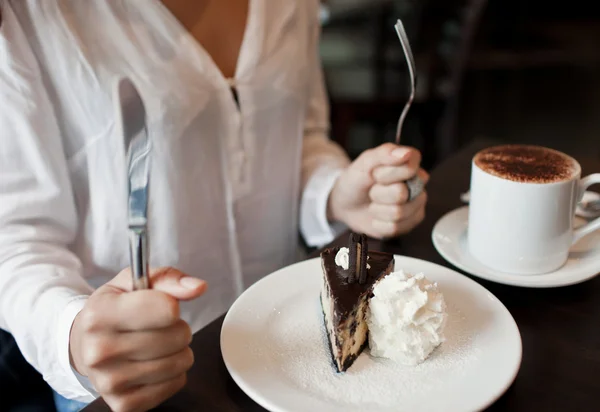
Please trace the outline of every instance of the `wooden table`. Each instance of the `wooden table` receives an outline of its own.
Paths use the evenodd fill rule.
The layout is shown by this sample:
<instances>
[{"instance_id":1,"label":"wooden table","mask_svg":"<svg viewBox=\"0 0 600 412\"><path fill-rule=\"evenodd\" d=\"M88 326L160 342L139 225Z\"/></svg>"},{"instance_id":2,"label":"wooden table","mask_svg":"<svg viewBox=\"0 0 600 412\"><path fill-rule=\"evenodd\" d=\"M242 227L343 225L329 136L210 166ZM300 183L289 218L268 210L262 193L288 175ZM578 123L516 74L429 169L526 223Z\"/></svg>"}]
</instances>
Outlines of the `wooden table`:
<instances>
[{"instance_id":1,"label":"wooden table","mask_svg":"<svg viewBox=\"0 0 600 412\"><path fill-rule=\"evenodd\" d=\"M473 277L502 301L517 321L523 341L523 358L521 368L513 385L488 411L581 411L600 410L600 276L575 286L552 289L526 289L497 284ZM222 317L195 334L192 344L196 361L190 372L187 387L157 409L163 411L210 412L265 411L240 390L230 377L222 360L219 343ZM369 242L372 248L418 258L449 266L435 250L431 240L431 231L438 219L448 212L460 206L459 194L468 189L470 170L470 159L477 150L497 142L479 140L439 165L432 173L428 187L429 199L426 220L410 234L392 242ZM579 158L584 174L600 171L600 159ZM83 410L86 412L108 411L107 405L100 399ZM346 236L341 236L339 243L346 242Z\"/></svg>"}]
</instances>

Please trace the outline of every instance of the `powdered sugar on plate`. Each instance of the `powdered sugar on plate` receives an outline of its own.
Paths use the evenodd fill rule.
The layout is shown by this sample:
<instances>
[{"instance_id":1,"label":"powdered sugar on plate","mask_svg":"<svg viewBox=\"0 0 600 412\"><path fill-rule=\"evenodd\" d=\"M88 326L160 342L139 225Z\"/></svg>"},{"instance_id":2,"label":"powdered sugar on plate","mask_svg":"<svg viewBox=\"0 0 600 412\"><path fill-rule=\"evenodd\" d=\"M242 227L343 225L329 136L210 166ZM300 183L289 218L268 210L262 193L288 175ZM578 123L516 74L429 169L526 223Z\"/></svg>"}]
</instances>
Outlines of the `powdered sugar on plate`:
<instances>
[{"instance_id":1,"label":"powdered sugar on plate","mask_svg":"<svg viewBox=\"0 0 600 412\"><path fill-rule=\"evenodd\" d=\"M383 359L371 358L367 348L348 371L340 374L334 371L327 345L321 310L318 299L307 299L299 296L279 309L273 311L267 330L268 335L261 341L269 343L254 354L269 359L265 367L277 369L290 383L297 386L311 395L340 404L345 404L367 408L371 406L391 408L397 405L418 405L420 398L432 395L437 387L461 378L467 364L477 361L478 349L473 347L472 343L476 330L469 326L469 317L459 311L452 302L448 302L448 320L445 330L446 342L439 346L426 361L416 366L406 366Z\"/></svg>"},{"instance_id":2,"label":"powdered sugar on plate","mask_svg":"<svg viewBox=\"0 0 600 412\"><path fill-rule=\"evenodd\" d=\"M408 366L370 357L367 349L345 373L338 374L333 367L326 340L319 300L319 292L322 280L319 260L315 259L290 266L265 278L246 291L231 308L224 321L221 337L221 348L226 366L235 382L253 399L268 410L280 412L363 412L419 411L424 412L474 411L485 409L510 386L519 368L522 350L518 329L508 311L493 295L470 279L451 270L429 262L396 255L396 266L412 273L422 271L433 281L437 282L447 304L448 318L445 330L446 341L434 351L428 359L416 366Z\"/></svg>"}]
</instances>

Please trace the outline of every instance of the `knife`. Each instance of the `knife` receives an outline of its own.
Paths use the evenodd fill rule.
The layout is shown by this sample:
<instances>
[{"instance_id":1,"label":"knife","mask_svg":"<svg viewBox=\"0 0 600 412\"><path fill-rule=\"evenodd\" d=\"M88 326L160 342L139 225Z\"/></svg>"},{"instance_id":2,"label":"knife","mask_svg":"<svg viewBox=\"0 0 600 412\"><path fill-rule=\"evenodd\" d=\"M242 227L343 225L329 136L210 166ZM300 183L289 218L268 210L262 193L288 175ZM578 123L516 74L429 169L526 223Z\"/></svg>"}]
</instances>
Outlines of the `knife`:
<instances>
[{"instance_id":1,"label":"knife","mask_svg":"<svg viewBox=\"0 0 600 412\"><path fill-rule=\"evenodd\" d=\"M148 202L148 187L150 175L151 145L146 126L146 111L141 97L132 81L127 78L121 78L118 85L118 93L123 139L127 155L128 189L128 220L130 263L134 290L146 289L150 288L149 275L147 216Z\"/></svg>"}]
</instances>

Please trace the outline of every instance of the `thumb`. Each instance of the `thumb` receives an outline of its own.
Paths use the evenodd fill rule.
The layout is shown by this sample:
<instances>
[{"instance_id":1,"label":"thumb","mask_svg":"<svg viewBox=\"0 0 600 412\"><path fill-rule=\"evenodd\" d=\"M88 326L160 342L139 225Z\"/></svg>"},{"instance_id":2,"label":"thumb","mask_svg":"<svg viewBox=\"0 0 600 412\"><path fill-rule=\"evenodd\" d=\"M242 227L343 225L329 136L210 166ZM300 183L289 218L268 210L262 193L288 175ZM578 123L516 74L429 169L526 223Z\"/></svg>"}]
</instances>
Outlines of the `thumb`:
<instances>
[{"instance_id":1,"label":"thumb","mask_svg":"<svg viewBox=\"0 0 600 412\"><path fill-rule=\"evenodd\" d=\"M164 267L151 270L149 275L151 288L165 293L179 300L191 300L200 296L206 291L207 285L204 280L190 276L172 267ZM123 293L132 291L132 275L130 269L128 268L123 270L116 276L104 285L110 288L114 291L116 289Z\"/></svg>"}]
</instances>

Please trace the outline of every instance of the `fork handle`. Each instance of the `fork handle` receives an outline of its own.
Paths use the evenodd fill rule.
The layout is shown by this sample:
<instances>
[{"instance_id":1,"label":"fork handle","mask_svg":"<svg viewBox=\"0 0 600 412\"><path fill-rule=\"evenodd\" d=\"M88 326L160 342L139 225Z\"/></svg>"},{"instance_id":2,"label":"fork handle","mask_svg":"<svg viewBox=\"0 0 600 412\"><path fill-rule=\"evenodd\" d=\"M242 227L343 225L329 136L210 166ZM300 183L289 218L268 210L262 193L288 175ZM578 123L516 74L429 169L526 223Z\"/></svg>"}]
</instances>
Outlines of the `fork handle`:
<instances>
[{"instance_id":1,"label":"fork handle","mask_svg":"<svg viewBox=\"0 0 600 412\"><path fill-rule=\"evenodd\" d=\"M408 201L412 201L422 193L425 186L424 182L417 174L415 176L409 179L404 182L406 184L408 191Z\"/></svg>"},{"instance_id":2,"label":"fork handle","mask_svg":"<svg viewBox=\"0 0 600 412\"><path fill-rule=\"evenodd\" d=\"M135 227L130 229L129 234L130 256L130 263L132 275L133 286L133 290L149 289L150 285L148 273L149 273L147 235L147 228Z\"/></svg>"}]
</instances>

